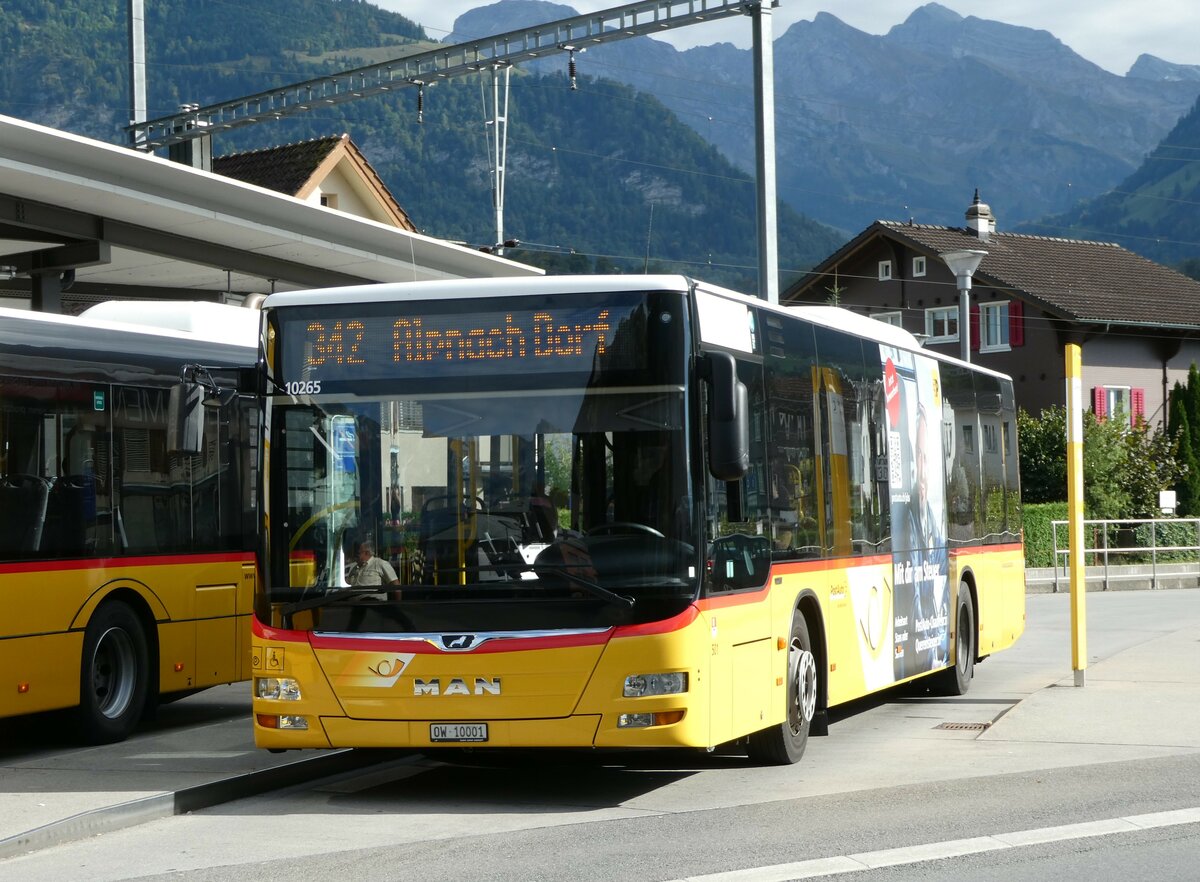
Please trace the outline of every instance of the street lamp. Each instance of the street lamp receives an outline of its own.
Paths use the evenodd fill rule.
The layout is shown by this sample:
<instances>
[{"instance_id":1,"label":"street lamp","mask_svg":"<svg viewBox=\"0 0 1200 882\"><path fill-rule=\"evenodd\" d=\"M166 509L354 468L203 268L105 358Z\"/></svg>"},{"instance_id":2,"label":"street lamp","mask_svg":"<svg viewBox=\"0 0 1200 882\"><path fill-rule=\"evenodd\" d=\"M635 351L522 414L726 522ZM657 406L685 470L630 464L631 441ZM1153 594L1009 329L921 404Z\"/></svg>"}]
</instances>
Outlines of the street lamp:
<instances>
[{"instance_id":1,"label":"street lamp","mask_svg":"<svg viewBox=\"0 0 1200 882\"><path fill-rule=\"evenodd\" d=\"M940 258L955 275L959 294L959 329L961 357L963 361L970 362L969 309L969 300L972 276L988 251L977 249L962 249L939 254Z\"/></svg>"}]
</instances>

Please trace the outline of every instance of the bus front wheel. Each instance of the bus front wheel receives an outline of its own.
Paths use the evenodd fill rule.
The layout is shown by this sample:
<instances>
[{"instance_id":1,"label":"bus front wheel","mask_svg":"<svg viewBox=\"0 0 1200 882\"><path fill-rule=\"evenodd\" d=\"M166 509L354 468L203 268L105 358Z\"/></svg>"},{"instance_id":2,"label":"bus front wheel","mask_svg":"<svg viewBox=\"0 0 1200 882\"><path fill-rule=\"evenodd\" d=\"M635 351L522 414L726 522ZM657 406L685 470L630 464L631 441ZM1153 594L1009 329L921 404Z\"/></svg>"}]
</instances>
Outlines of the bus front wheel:
<instances>
[{"instance_id":1,"label":"bus front wheel","mask_svg":"<svg viewBox=\"0 0 1200 882\"><path fill-rule=\"evenodd\" d=\"M100 607L90 621L85 631L80 677L80 701L78 713L82 734L88 742L98 744L119 741L127 737L137 724L145 707L149 682L147 639L141 622L130 607L121 602L109 602Z\"/></svg>"},{"instance_id":2,"label":"bus front wheel","mask_svg":"<svg viewBox=\"0 0 1200 882\"><path fill-rule=\"evenodd\" d=\"M787 701L785 722L752 734L748 739L747 756L757 763L777 765L791 764L800 760L805 750L815 714L819 689L817 666L806 621L798 610L794 615L788 649Z\"/></svg>"}]
</instances>

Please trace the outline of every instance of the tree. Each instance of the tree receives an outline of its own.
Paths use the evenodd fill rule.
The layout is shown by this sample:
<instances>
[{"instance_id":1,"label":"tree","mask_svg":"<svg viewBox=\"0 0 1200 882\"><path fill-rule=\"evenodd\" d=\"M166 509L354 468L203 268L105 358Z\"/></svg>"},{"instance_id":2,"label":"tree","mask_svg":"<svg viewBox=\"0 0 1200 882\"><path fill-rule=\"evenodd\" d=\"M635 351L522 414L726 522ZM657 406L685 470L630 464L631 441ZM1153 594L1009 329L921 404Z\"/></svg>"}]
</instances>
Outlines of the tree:
<instances>
[{"instance_id":1,"label":"tree","mask_svg":"<svg viewBox=\"0 0 1200 882\"><path fill-rule=\"evenodd\" d=\"M1153 516L1158 510L1158 492L1177 484L1189 470L1183 458L1173 430L1154 431L1142 420L1132 427L1117 419L1099 420L1090 412L1084 415L1084 504L1087 518L1112 519ZM1018 412L1022 501L1027 504L1064 502L1067 496L1066 410L1052 405L1035 418L1023 410ZM1183 394L1173 406L1183 414L1175 418L1186 421Z\"/></svg>"},{"instance_id":2,"label":"tree","mask_svg":"<svg viewBox=\"0 0 1200 882\"><path fill-rule=\"evenodd\" d=\"M1130 427L1118 419L1098 420L1093 412L1086 412L1084 416L1083 468L1084 474L1084 500L1086 516L1091 519L1116 519L1130 516L1131 495L1124 483L1124 477L1128 464L1129 451L1125 439Z\"/></svg>"},{"instance_id":3,"label":"tree","mask_svg":"<svg viewBox=\"0 0 1200 882\"><path fill-rule=\"evenodd\" d=\"M1177 381L1171 392L1168 408L1168 434L1176 449L1176 456L1182 466L1180 478L1175 482L1177 513L1184 516L1194 516L1200 509L1200 462L1197 458L1198 449L1195 440L1195 431L1189 413L1187 389Z\"/></svg>"},{"instance_id":4,"label":"tree","mask_svg":"<svg viewBox=\"0 0 1200 882\"><path fill-rule=\"evenodd\" d=\"M1175 486L1187 471L1187 466L1178 458L1178 444L1168 430L1151 430L1146 421L1140 420L1127 432L1124 439L1126 448L1126 464L1121 473L1120 480L1129 498L1128 516L1134 518L1151 518L1159 515L1159 492Z\"/></svg>"}]
</instances>

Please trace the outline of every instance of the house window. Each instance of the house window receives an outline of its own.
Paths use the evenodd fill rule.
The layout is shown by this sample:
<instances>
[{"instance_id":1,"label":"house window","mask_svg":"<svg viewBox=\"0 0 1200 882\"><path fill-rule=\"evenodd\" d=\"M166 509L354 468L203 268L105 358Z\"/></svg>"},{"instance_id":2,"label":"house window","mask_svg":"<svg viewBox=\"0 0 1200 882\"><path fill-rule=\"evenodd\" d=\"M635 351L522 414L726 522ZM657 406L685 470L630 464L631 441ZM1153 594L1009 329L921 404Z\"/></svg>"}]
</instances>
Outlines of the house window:
<instances>
[{"instance_id":1,"label":"house window","mask_svg":"<svg viewBox=\"0 0 1200 882\"><path fill-rule=\"evenodd\" d=\"M919 277L924 277L926 274L926 257L922 256L917 256L913 258L912 265L912 274L914 278Z\"/></svg>"},{"instance_id":2,"label":"house window","mask_svg":"<svg viewBox=\"0 0 1200 882\"><path fill-rule=\"evenodd\" d=\"M1114 419L1131 424L1144 417L1144 389L1135 387L1121 386L1098 386L1093 388L1093 410L1098 420Z\"/></svg>"},{"instance_id":3,"label":"house window","mask_svg":"<svg viewBox=\"0 0 1200 882\"><path fill-rule=\"evenodd\" d=\"M935 308L927 309L925 314L926 326L925 332L928 337L927 342L936 343L954 342L959 340L958 315L958 307L937 307Z\"/></svg>"},{"instance_id":4,"label":"house window","mask_svg":"<svg viewBox=\"0 0 1200 882\"><path fill-rule=\"evenodd\" d=\"M892 263L889 259L888 261L880 261L878 264L878 280L883 281L891 280L892 276Z\"/></svg>"},{"instance_id":5,"label":"house window","mask_svg":"<svg viewBox=\"0 0 1200 882\"><path fill-rule=\"evenodd\" d=\"M902 320L902 313L899 311L893 311L889 312L881 312L873 314L871 317L877 320L896 327L903 327Z\"/></svg>"},{"instance_id":6,"label":"house window","mask_svg":"<svg viewBox=\"0 0 1200 882\"><path fill-rule=\"evenodd\" d=\"M1111 418L1126 420L1131 412L1130 403L1130 387L1107 386L1105 390L1105 414Z\"/></svg>"},{"instance_id":7,"label":"house window","mask_svg":"<svg viewBox=\"0 0 1200 882\"><path fill-rule=\"evenodd\" d=\"M1000 351L1009 349L1009 302L980 304L980 329L981 351Z\"/></svg>"},{"instance_id":8,"label":"house window","mask_svg":"<svg viewBox=\"0 0 1200 882\"><path fill-rule=\"evenodd\" d=\"M334 192L320 195L320 204L324 207L334 209L338 209L338 196Z\"/></svg>"},{"instance_id":9,"label":"house window","mask_svg":"<svg viewBox=\"0 0 1200 882\"><path fill-rule=\"evenodd\" d=\"M996 426L991 424L985 424L981 426L981 433L984 444L984 451L988 453L998 453L998 444Z\"/></svg>"},{"instance_id":10,"label":"house window","mask_svg":"<svg viewBox=\"0 0 1200 882\"><path fill-rule=\"evenodd\" d=\"M973 426L965 423L962 427L963 439L963 448L966 454L975 454L975 447Z\"/></svg>"}]
</instances>

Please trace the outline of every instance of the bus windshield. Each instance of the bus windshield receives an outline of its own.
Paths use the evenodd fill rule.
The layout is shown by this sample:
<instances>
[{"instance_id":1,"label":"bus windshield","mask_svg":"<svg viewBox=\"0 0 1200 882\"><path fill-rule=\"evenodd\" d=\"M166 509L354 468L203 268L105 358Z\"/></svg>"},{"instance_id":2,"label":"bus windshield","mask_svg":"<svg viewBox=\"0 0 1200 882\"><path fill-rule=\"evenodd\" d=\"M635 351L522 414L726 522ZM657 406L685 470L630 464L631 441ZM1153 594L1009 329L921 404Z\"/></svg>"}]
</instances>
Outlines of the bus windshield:
<instances>
[{"instance_id":1,"label":"bus windshield","mask_svg":"<svg viewBox=\"0 0 1200 882\"><path fill-rule=\"evenodd\" d=\"M280 377L307 377L283 382L270 407L272 509L285 528L270 532L265 600L285 627L344 632L431 632L596 627L660 619L682 610L697 594L699 580L689 448L684 348L685 311L678 296L642 293L588 303L581 297L500 311L493 305L386 304L389 314L369 315L374 304L356 305L355 331L363 345L357 366L315 364L350 323L333 328L300 309L280 317ZM422 346L444 334L459 315L471 315L475 324L530 331L525 358L517 347L480 365L458 359L454 348L429 354L405 348L397 326L420 327ZM377 366L367 345L376 323L386 323L392 348L385 364ZM532 361L530 352L551 345L546 328L575 329L557 341L566 354ZM294 394L301 383L320 383L311 394Z\"/></svg>"}]
</instances>

